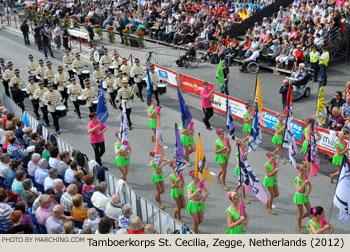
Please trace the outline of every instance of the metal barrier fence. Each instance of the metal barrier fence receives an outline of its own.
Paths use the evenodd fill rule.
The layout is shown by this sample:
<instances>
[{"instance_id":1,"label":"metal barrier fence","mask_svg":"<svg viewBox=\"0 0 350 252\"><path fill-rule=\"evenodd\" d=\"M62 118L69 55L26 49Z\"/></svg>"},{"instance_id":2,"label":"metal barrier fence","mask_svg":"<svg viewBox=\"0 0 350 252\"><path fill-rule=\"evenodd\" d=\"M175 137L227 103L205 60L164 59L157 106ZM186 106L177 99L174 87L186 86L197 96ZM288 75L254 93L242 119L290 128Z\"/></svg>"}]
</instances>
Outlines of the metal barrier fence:
<instances>
[{"instance_id":1,"label":"metal barrier fence","mask_svg":"<svg viewBox=\"0 0 350 252\"><path fill-rule=\"evenodd\" d=\"M124 183L117 178L112 174L107 171L105 173L105 177L108 187L107 192L112 195L122 190L121 197L121 201L125 204L129 204L132 206L133 214L139 216L144 223L148 223L153 225L156 232L163 234L172 233L176 230L182 231L188 229L183 233L194 233L186 227L186 228L166 213L164 212L142 197L138 197L135 191L125 182ZM9 111L14 113L17 118L22 119L23 117L23 110L10 98L7 95L3 94L3 101L4 105ZM57 138L57 144L60 152L67 151L71 154L75 148L58 137ZM39 123L34 117L27 113L28 121L33 130L36 130ZM46 140L49 133L48 129L46 127L42 127L42 137ZM4 93L2 85L0 88L0 92ZM123 184L123 188L117 188Z\"/></svg>"}]
</instances>

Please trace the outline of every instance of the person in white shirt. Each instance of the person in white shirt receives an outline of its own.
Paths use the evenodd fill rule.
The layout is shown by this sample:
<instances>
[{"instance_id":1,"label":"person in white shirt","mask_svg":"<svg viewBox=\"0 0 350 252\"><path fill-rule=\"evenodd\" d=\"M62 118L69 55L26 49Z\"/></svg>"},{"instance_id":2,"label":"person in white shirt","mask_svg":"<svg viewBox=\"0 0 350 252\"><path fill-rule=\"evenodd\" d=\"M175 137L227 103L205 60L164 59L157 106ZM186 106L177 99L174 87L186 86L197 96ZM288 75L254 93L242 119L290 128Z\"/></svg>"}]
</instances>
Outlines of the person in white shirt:
<instances>
[{"instance_id":1,"label":"person in white shirt","mask_svg":"<svg viewBox=\"0 0 350 252\"><path fill-rule=\"evenodd\" d=\"M106 182L102 182L97 188L98 191L94 192L91 198L91 201L94 206L95 207L103 211L105 211L106 206L110 200L110 196L106 193L107 189L107 184Z\"/></svg>"},{"instance_id":2,"label":"person in white shirt","mask_svg":"<svg viewBox=\"0 0 350 252\"><path fill-rule=\"evenodd\" d=\"M58 157L59 151L57 147L53 147L50 151L50 157L48 163L51 169L52 168L58 168L59 159Z\"/></svg>"},{"instance_id":3,"label":"person in white shirt","mask_svg":"<svg viewBox=\"0 0 350 252\"><path fill-rule=\"evenodd\" d=\"M90 228L93 234L95 233L98 228L98 225L100 221L100 216L99 218L98 213L96 209L95 208L91 208L87 211L88 219L85 220L83 226L84 229L89 228Z\"/></svg>"},{"instance_id":4,"label":"person in white shirt","mask_svg":"<svg viewBox=\"0 0 350 252\"><path fill-rule=\"evenodd\" d=\"M43 185L44 183L45 178L48 176L48 172L47 167L48 169L48 163L46 159L42 158L38 163L39 167L40 168L36 170L34 174L36 184L37 183Z\"/></svg>"},{"instance_id":5,"label":"person in white shirt","mask_svg":"<svg viewBox=\"0 0 350 252\"><path fill-rule=\"evenodd\" d=\"M122 206L120 199L120 195L118 194L114 194L111 199L107 204L105 210L105 215L109 217L115 219L119 218L120 212L121 214Z\"/></svg>"},{"instance_id":6,"label":"person in white shirt","mask_svg":"<svg viewBox=\"0 0 350 252\"><path fill-rule=\"evenodd\" d=\"M240 70L242 72L246 72L247 70L247 65L251 62L256 62L257 58L259 57L260 53L257 47L253 47L252 50L252 54L249 58L245 59L244 60L242 67Z\"/></svg>"},{"instance_id":7,"label":"person in white shirt","mask_svg":"<svg viewBox=\"0 0 350 252\"><path fill-rule=\"evenodd\" d=\"M58 168L58 174L63 177L65 176L65 173L68 168L69 168L68 163L70 160L70 156L69 152L65 151L63 152L61 152L59 156L60 159L57 166Z\"/></svg>"},{"instance_id":8,"label":"person in white shirt","mask_svg":"<svg viewBox=\"0 0 350 252\"><path fill-rule=\"evenodd\" d=\"M58 172L57 174L57 169L55 168L51 168L48 172L48 177L45 178L44 183L44 189L45 191L50 188L54 189L55 187L54 188L54 183L53 183L56 178L57 178Z\"/></svg>"},{"instance_id":9,"label":"person in white shirt","mask_svg":"<svg viewBox=\"0 0 350 252\"><path fill-rule=\"evenodd\" d=\"M3 153L2 155L1 153L0 162L1 160L0 165L0 177L6 178L9 171L10 170L9 165L11 157L9 154L5 153Z\"/></svg>"},{"instance_id":10,"label":"person in white shirt","mask_svg":"<svg viewBox=\"0 0 350 252\"><path fill-rule=\"evenodd\" d=\"M74 177L75 172L78 170L78 165L76 161L72 161L70 164L69 168L65 171L65 174L64 179L66 183L71 184L77 182L75 178Z\"/></svg>"},{"instance_id":11,"label":"person in white shirt","mask_svg":"<svg viewBox=\"0 0 350 252\"><path fill-rule=\"evenodd\" d=\"M28 164L28 173L30 176L34 176L35 172L39 167L38 162L39 162L41 158L40 154L36 153L34 153L31 158L31 160Z\"/></svg>"}]
</instances>

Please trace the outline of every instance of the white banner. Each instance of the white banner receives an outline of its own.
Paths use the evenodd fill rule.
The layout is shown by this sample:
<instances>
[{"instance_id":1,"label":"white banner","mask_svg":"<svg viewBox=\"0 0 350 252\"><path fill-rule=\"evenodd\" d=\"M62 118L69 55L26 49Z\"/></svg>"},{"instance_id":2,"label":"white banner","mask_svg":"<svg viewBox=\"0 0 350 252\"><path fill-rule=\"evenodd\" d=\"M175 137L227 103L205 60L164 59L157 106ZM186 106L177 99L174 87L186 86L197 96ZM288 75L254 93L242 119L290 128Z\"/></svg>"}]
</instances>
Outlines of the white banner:
<instances>
[{"instance_id":1,"label":"white banner","mask_svg":"<svg viewBox=\"0 0 350 252\"><path fill-rule=\"evenodd\" d=\"M157 65L153 64L155 68L155 70L158 74L159 75L159 79L163 81L165 83L172 86L177 88L178 84L177 83L177 73L168 69L161 67Z\"/></svg>"}]
</instances>

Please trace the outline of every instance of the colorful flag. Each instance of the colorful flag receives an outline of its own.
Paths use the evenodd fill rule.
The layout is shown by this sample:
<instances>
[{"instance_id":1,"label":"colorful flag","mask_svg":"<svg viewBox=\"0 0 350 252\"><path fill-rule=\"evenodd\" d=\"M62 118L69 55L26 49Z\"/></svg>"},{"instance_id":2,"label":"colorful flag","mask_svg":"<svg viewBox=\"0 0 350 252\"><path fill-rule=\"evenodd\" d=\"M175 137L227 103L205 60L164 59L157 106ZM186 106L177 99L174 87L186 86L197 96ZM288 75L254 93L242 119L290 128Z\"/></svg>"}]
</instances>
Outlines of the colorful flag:
<instances>
[{"instance_id":1,"label":"colorful flag","mask_svg":"<svg viewBox=\"0 0 350 252\"><path fill-rule=\"evenodd\" d=\"M288 112L287 108L291 111L293 111L293 89L291 84L289 84L287 93L287 97L286 106L284 112L285 117L287 116Z\"/></svg>"},{"instance_id":2,"label":"colorful flag","mask_svg":"<svg viewBox=\"0 0 350 252\"><path fill-rule=\"evenodd\" d=\"M248 145L248 152L252 151L252 150L256 149L262 140L261 129L259 120L258 105L257 103L256 106L256 110L255 112L253 121L252 126L251 134L249 138Z\"/></svg>"},{"instance_id":3,"label":"colorful flag","mask_svg":"<svg viewBox=\"0 0 350 252\"><path fill-rule=\"evenodd\" d=\"M316 114L317 122L322 125L324 125L326 124L327 112L327 107L324 93L323 88L323 86L322 85L319 89L317 105L317 109Z\"/></svg>"},{"instance_id":4,"label":"colorful flag","mask_svg":"<svg viewBox=\"0 0 350 252\"><path fill-rule=\"evenodd\" d=\"M153 86L152 81L149 70L147 67L147 105L150 106L152 102Z\"/></svg>"},{"instance_id":5,"label":"colorful flag","mask_svg":"<svg viewBox=\"0 0 350 252\"><path fill-rule=\"evenodd\" d=\"M226 105L227 103L226 120L226 124L227 130L228 128L230 133L230 137L233 141L235 138L235 128L233 120L233 118L230 105L229 104L229 100L227 96L227 101Z\"/></svg>"},{"instance_id":6,"label":"colorful flag","mask_svg":"<svg viewBox=\"0 0 350 252\"><path fill-rule=\"evenodd\" d=\"M126 103L123 103L123 108L121 120L119 132L119 136L117 136L121 139L122 149L126 151L129 145L128 132L127 122L126 111Z\"/></svg>"},{"instance_id":7,"label":"colorful flag","mask_svg":"<svg viewBox=\"0 0 350 252\"><path fill-rule=\"evenodd\" d=\"M98 101L96 112L97 116L98 116L98 120L102 122L103 124L107 120L109 116L108 109L104 96L104 92L102 82L101 80L100 88L99 92Z\"/></svg>"},{"instance_id":8,"label":"colorful flag","mask_svg":"<svg viewBox=\"0 0 350 252\"><path fill-rule=\"evenodd\" d=\"M238 145L239 159L239 185L244 185L247 192L253 192L256 197L262 202L265 204L267 203L267 196L264 190L264 189L255 173L251 167L248 161L241 151L240 150Z\"/></svg>"},{"instance_id":9,"label":"colorful flag","mask_svg":"<svg viewBox=\"0 0 350 252\"><path fill-rule=\"evenodd\" d=\"M306 158L310 164L310 174L311 178L315 177L319 171L320 169L320 163L316 141L315 134L314 123L312 123L310 133L308 149L305 159Z\"/></svg>"},{"instance_id":10,"label":"colorful flag","mask_svg":"<svg viewBox=\"0 0 350 252\"><path fill-rule=\"evenodd\" d=\"M184 152L184 149L181 142L180 132L179 131L178 126L179 125L175 124L175 145L174 152L175 166L175 170L176 174L180 175L180 174L186 167L186 160Z\"/></svg>"},{"instance_id":11,"label":"colorful flag","mask_svg":"<svg viewBox=\"0 0 350 252\"><path fill-rule=\"evenodd\" d=\"M156 139L155 146L155 153L160 155L161 158L165 157L164 156L164 145L162 141L162 136L160 122L160 114L158 114L157 119Z\"/></svg>"},{"instance_id":12,"label":"colorful flag","mask_svg":"<svg viewBox=\"0 0 350 252\"><path fill-rule=\"evenodd\" d=\"M261 112L263 108L263 104L261 88L260 86L259 75L257 75L256 81L255 98L255 103L259 104L258 105L258 109L259 113Z\"/></svg>"},{"instance_id":13,"label":"colorful flag","mask_svg":"<svg viewBox=\"0 0 350 252\"><path fill-rule=\"evenodd\" d=\"M216 76L217 82L220 86L221 88L225 83L224 74L222 64L221 58L217 69Z\"/></svg>"},{"instance_id":14,"label":"colorful flag","mask_svg":"<svg viewBox=\"0 0 350 252\"><path fill-rule=\"evenodd\" d=\"M343 160L342 169L341 167L339 178L336 187L333 202L339 209L340 211L339 220L341 224L345 224L346 222L350 222L350 170L348 160L346 156L347 155L344 155Z\"/></svg>"},{"instance_id":15,"label":"colorful flag","mask_svg":"<svg viewBox=\"0 0 350 252\"><path fill-rule=\"evenodd\" d=\"M198 136L196 150L195 170L195 175L202 181L212 183L212 180L208 164L207 163L206 158L201 140L200 135L199 133Z\"/></svg>"},{"instance_id":16,"label":"colorful flag","mask_svg":"<svg viewBox=\"0 0 350 252\"><path fill-rule=\"evenodd\" d=\"M179 89L177 89L178 94L179 108L181 116L182 124L183 128L185 128L186 129L190 123L192 119L192 116L181 93Z\"/></svg>"},{"instance_id":17,"label":"colorful flag","mask_svg":"<svg viewBox=\"0 0 350 252\"><path fill-rule=\"evenodd\" d=\"M28 112L24 111L22 119L22 121L25 127L29 127L30 126L27 113Z\"/></svg>"}]
</instances>

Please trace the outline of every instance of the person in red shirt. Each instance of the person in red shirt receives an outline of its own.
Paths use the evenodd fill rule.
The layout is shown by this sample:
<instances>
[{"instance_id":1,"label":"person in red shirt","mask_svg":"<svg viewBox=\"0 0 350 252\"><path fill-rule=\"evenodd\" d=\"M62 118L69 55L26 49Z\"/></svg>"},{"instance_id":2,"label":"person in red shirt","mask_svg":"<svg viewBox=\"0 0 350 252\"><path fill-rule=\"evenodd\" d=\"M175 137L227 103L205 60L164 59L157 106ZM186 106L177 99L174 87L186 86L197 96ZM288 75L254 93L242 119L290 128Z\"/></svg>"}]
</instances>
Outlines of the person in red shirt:
<instances>
[{"instance_id":1,"label":"person in red shirt","mask_svg":"<svg viewBox=\"0 0 350 252\"><path fill-rule=\"evenodd\" d=\"M131 224L128 230L128 234L145 234L143 227L143 225L141 219L137 216L135 216L131 222Z\"/></svg>"},{"instance_id":2,"label":"person in red shirt","mask_svg":"<svg viewBox=\"0 0 350 252\"><path fill-rule=\"evenodd\" d=\"M226 40L225 38L224 43L225 47L226 47L233 41L230 36L231 35L227 35Z\"/></svg>"},{"instance_id":3,"label":"person in red shirt","mask_svg":"<svg viewBox=\"0 0 350 252\"><path fill-rule=\"evenodd\" d=\"M93 112L89 114L90 121L88 124L87 128L88 132L90 135L90 142L94 150L95 154L95 159L98 164L102 166L101 156L105 153L105 150L104 136L103 134L107 129L107 127L101 122L97 119L97 113Z\"/></svg>"},{"instance_id":4,"label":"person in red shirt","mask_svg":"<svg viewBox=\"0 0 350 252\"><path fill-rule=\"evenodd\" d=\"M302 49L302 46L300 45L298 45L294 55L295 59L292 70L292 72L296 69L299 64L304 62L304 53Z\"/></svg>"}]
</instances>

